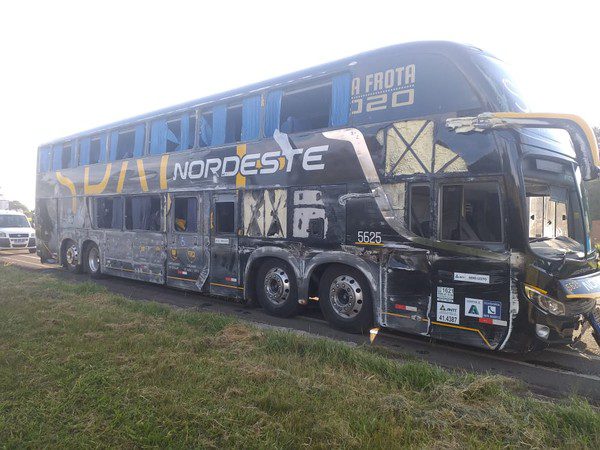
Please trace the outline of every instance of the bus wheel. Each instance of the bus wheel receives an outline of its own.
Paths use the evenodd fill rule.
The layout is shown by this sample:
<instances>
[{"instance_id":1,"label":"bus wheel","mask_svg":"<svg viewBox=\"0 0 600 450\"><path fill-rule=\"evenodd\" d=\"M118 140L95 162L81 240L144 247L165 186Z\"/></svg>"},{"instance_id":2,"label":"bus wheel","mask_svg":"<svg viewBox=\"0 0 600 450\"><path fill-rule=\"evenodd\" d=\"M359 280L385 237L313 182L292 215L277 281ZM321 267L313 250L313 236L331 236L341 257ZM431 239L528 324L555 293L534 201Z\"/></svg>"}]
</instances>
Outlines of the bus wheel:
<instances>
[{"instance_id":1,"label":"bus wheel","mask_svg":"<svg viewBox=\"0 0 600 450\"><path fill-rule=\"evenodd\" d=\"M62 257L63 265L69 272L74 273L81 273L82 268L79 251L77 245L74 241L69 240L64 248Z\"/></svg>"},{"instance_id":2,"label":"bus wheel","mask_svg":"<svg viewBox=\"0 0 600 450\"><path fill-rule=\"evenodd\" d=\"M85 252L83 263L84 263L85 271L87 273L93 278L98 278L101 276L100 263L100 253L98 248L96 244L90 244L87 248Z\"/></svg>"},{"instance_id":3,"label":"bus wheel","mask_svg":"<svg viewBox=\"0 0 600 450\"><path fill-rule=\"evenodd\" d=\"M346 331L356 333L366 333L372 328L373 316L372 300L368 283L365 277L357 270L347 266L337 265L327 269L321 279L319 287L319 303L324 316L333 327Z\"/></svg>"},{"instance_id":4,"label":"bus wheel","mask_svg":"<svg viewBox=\"0 0 600 450\"><path fill-rule=\"evenodd\" d=\"M269 313L275 316L282 317L290 317L298 313L300 308L297 297L297 284L293 270L287 263L279 259L267 259L260 267L257 275L257 299L261 306Z\"/></svg>"}]
</instances>

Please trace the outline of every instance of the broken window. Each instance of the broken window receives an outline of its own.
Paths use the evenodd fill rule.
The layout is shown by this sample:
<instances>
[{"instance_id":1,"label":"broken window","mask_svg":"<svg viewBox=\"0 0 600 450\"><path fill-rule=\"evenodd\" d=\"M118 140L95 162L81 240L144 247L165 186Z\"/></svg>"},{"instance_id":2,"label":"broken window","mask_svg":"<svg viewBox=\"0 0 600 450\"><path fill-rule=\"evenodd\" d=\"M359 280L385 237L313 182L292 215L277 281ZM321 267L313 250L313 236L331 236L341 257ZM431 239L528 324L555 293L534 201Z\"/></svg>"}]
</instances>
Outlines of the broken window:
<instances>
[{"instance_id":1,"label":"broken window","mask_svg":"<svg viewBox=\"0 0 600 450\"><path fill-rule=\"evenodd\" d=\"M199 147L205 147L211 145L212 137L212 112L206 112L201 115L199 122Z\"/></svg>"},{"instance_id":2,"label":"broken window","mask_svg":"<svg viewBox=\"0 0 600 450\"><path fill-rule=\"evenodd\" d=\"M190 149L194 148L195 143L196 129L196 114L197 113L193 112L188 115L187 119L188 133L187 145L183 147L185 151L185 149Z\"/></svg>"},{"instance_id":3,"label":"broken window","mask_svg":"<svg viewBox=\"0 0 600 450\"><path fill-rule=\"evenodd\" d=\"M101 161L101 151L102 150L100 137L95 137L90 140L89 155L89 164L95 164Z\"/></svg>"},{"instance_id":4,"label":"broken window","mask_svg":"<svg viewBox=\"0 0 600 450\"><path fill-rule=\"evenodd\" d=\"M226 124L225 143L233 143L241 141L242 123L242 105L229 106L227 110L226 120Z\"/></svg>"},{"instance_id":5,"label":"broken window","mask_svg":"<svg viewBox=\"0 0 600 450\"><path fill-rule=\"evenodd\" d=\"M172 152L181 150L181 134L182 128L180 119L175 119L167 121L167 131L166 148L166 152Z\"/></svg>"},{"instance_id":6,"label":"broken window","mask_svg":"<svg viewBox=\"0 0 600 450\"><path fill-rule=\"evenodd\" d=\"M178 232L197 232L198 230L197 214L198 208L198 201L196 197L177 197L174 201L174 229Z\"/></svg>"},{"instance_id":7,"label":"broken window","mask_svg":"<svg viewBox=\"0 0 600 450\"><path fill-rule=\"evenodd\" d=\"M125 131L118 132L118 138L116 146L116 156L115 160L120 160L129 158L133 157L135 142L135 130L129 130Z\"/></svg>"},{"instance_id":8,"label":"broken window","mask_svg":"<svg viewBox=\"0 0 600 450\"><path fill-rule=\"evenodd\" d=\"M331 83L327 83L322 85L284 93L281 103L279 130L285 133L292 133L317 129L329 127L329 123L332 97Z\"/></svg>"},{"instance_id":9,"label":"broken window","mask_svg":"<svg viewBox=\"0 0 600 450\"><path fill-rule=\"evenodd\" d=\"M442 187L441 228L441 236L442 240L463 241L502 242L502 221L499 188L498 184L493 182L477 182L461 185L447 185Z\"/></svg>"},{"instance_id":10,"label":"broken window","mask_svg":"<svg viewBox=\"0 0 600 450\"><path fill-rule=\"evenodd\" d=\"M230 201L225 202L215 202L215 229L217 233L234 233L235 221L234 213L235 209L234 206L234 202Z\"/></svg>"},{"instance_id":11,"label":"broken window","mask_svg":"<svg viewBox=\"0 0 600 450\"><path fill-rule=\"evenodd\" d=\"M126 198L125 205L125 221L126 229L131 230L161 231L161 198L157 195L151 196L138 196Z\"/></svg>"},{"instance_id":12,"label":"broken window","mask_svg":"<svg viewBox=\"0 0 600 450\"><path fill-rule=\"evenodd\" d=\"M66 169L72 167L72 148L70 144L66 144L62 146L61 153L61 163L60 168L62 169Z\"/></svg>"},{"instance_id":13,"label":"broken window","mask_svg":"<svg viewBox=\"0 0 600 450\"><path fill-rule=\"evenodd\" d=\"M419 236L427 238L431 237L430 196L430 187L426 185L413 185L410 190L409 227L411 231Z\"/></svg>"},{"instance_id":14,"label":"broken window","mask_svg":"<svg viewBox=\"0 0 600 450\"><path fill-rule=\"evenodd\" d=\"M284 189L268 189L266 190L251 190L244 192L243 205L244 235L251 237L262 237L285 238L287 229L287 191Z\"/></svg>"},{"instance_id":15,"label":"broken window","mask_svg":"<svg viewBox=\"0 0 600 450\"><path fill-rule=\"evenodd\" d=\"M123 216L122 199L121 197L100 197L95 199L95 216L96 227L102 229L122 229Z\"/></svg>"}]
</instances>

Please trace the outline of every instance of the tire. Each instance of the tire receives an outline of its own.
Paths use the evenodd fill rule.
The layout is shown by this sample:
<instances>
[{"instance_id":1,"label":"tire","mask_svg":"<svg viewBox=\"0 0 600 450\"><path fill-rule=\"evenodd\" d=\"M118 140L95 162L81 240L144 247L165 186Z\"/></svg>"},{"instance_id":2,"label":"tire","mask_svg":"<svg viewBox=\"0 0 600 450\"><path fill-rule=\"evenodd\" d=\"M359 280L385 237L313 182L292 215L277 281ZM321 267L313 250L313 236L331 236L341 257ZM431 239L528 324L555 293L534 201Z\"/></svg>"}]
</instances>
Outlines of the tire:
<instances>
[{"instance_id":1,"label":"tire","mask_svg":"<svg viewBox=\"0 0 600 450\"><path fill-rule=\"evenodd\" d=\"M91 244L86 247L84 254L83 265L86 273L90 275L93 278L99 278L102 276L101 272L100 257L100 253L97 244Z\"/></svg>"},{"instance_id":2,"label":"tire","mask_svg":"<svg viewBox=\"0 0 600 450\"><path fill-rule=\"evenodd\" d=\"M297 281L293 270L290 265L283 260L272 258L265 261L260 267L257 274L256 289L257 299L262 308L266 310L269 314L279 317L290 317L296 315L299 311Z\"/></svg>"},{"instance_id":3,"label":"tire","mask_svg":"<svg viewBox=\"0 0 600 450\"><path fill-rule=\"evenodd\" d=\"M72 273L76 274L81 273L82 269L81 259L80 252L75 241L69 240L66 244L63 249L63 253L61 257L63 267Z\"/></svg>"},{"instance_id":4,"label":"tire","mask_svg":"<svg viewBox=\"0 0 600 450\"><path fill-rule=\"evenodd\" d=\"M365 277L356 269L341 265L335 265L328 268L321 278L319 286L319 304L324 315L332 327L352 333L368 333L373 324L373 305L370 287Z\"/></svg>"},{"instance_id":5,"label":"tire","mask_svg":"<svg viewBox=\"0 0 600 450\"><path fill-rule=\"evenodd\" d=\"M29 251L30 254L32 254L36 253L37 249L36 251L36 248L30 248Z\"/></svg>"}]
</instances>

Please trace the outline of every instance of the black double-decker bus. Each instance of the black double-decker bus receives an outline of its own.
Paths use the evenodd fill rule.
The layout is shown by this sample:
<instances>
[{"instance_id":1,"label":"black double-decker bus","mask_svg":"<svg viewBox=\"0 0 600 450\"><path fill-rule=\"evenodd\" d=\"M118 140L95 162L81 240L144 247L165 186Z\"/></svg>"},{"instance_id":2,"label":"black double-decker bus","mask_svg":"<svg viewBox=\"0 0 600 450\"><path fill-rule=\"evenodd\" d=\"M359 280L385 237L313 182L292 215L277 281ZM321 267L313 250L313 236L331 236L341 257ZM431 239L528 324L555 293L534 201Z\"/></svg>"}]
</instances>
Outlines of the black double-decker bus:
<instances>
[{"instance_id":1,"label":"black double-decker bus","mask_svg":"<svg viewBox=\"0 0 600 450\"><path fill-rule=\"evenodd\" d=\"M317 301L330 324L347 331L364 331L378 326L494 350L526 351L540 345L569 342L586 318L599 330L593 313L600 291L597 254L590 242L588 211L583 181L598 177L598 148L588 126L576 116L532 113L499 60L477 48L445 42L421 42L393 46L94 129L45 144L39 148L36 202L38 253L43 262L58 262L70 271L119 276L258 303L272 315L291 316L300 312L310 301Z\"/></svg>"}]
</instances>

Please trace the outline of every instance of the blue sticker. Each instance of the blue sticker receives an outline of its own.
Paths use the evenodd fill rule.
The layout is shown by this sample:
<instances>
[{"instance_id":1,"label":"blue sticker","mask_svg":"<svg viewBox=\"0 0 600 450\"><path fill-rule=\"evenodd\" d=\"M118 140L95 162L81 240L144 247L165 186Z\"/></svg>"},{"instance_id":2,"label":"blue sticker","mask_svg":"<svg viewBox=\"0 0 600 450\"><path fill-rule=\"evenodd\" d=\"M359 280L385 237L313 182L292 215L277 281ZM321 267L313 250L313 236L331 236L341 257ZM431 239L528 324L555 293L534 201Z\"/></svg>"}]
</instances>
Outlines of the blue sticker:
<instances>
[{"instance_id":1,"label":"blue sticker","mask_svg":"<svg viewBox=\"0 0 600 450\"><path fill-rule=\"evenodd\" d=\"M501 319L501 302L495 301L484 300L483 305L483 318L496 319Z\"/></svg>"}]
</instances>

